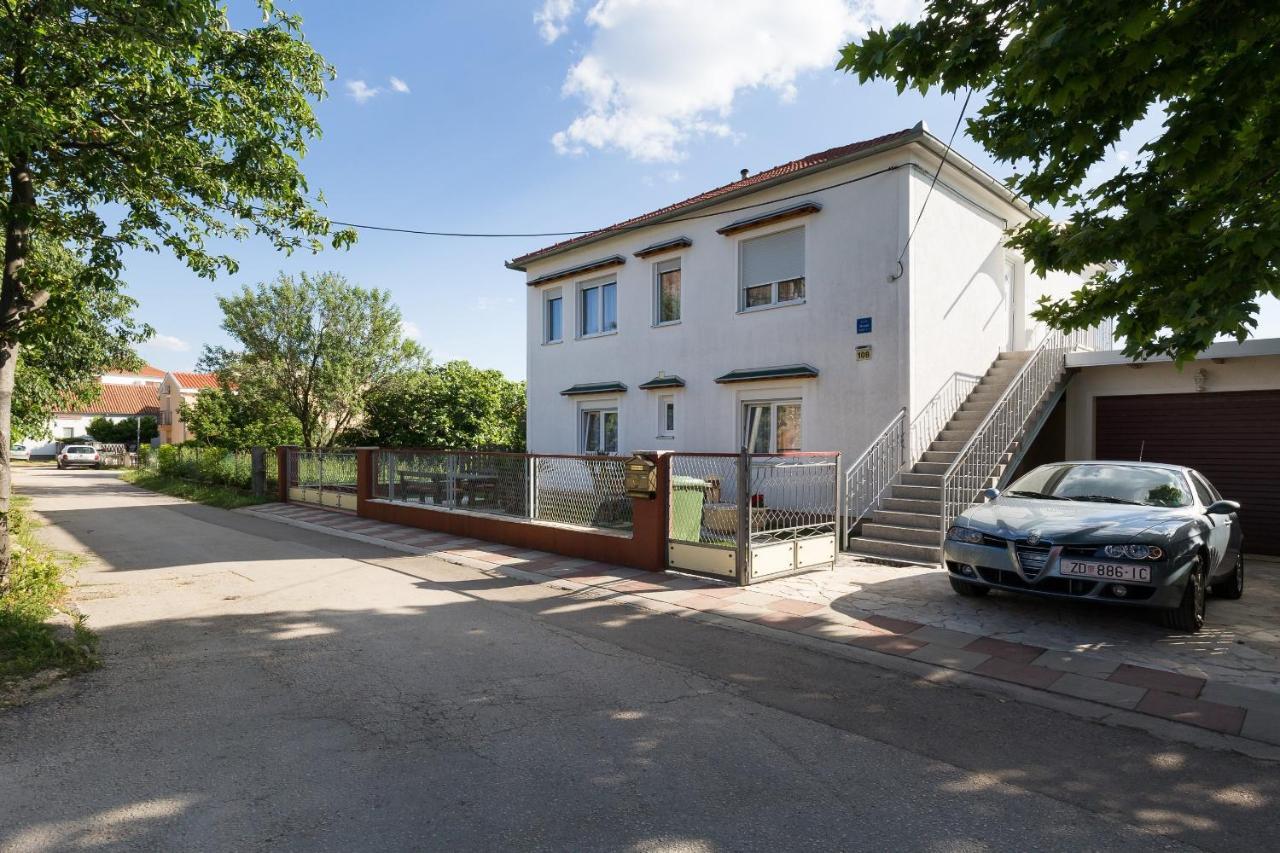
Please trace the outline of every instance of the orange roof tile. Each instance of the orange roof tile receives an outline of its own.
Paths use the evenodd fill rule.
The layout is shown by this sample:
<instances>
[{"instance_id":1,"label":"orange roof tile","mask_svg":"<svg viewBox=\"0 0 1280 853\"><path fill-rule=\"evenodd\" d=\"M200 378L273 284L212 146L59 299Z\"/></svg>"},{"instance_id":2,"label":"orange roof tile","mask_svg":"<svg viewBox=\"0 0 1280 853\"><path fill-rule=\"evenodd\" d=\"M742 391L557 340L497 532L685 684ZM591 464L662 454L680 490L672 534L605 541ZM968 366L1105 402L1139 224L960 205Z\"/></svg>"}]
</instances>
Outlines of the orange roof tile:
<instances>
[{"instance_id":1,"label":"orange roof tile","mask_svg":"<svg viewBox=\"0 0 1280 853\"><path fill-rule=\"evenodd\" d=\"M153 416L158 414L158 394L156 385L127 385L101 384L99 396L93 402L60 409L62 414Z\"/></svg>"},{"instance_id":2,"label":"orange roof tile","mask_svg":"<svg viewBox=\"0 0 1280 853\"><path fill-rule=\"evenodd\" d=\"M576 244L590 242L613 231L631 228L686 208L709 202L723 196L805 171L886 143L918 134L913 128L814 153L705 192L668 206L580 236L568 239L518 257L509 262L508 266L515 269L545 254L562 251Z\"/></svg>"},{"instance_id":3,"label":"orange roof tile","mask_svg":"<svg viewBox=\"0 0 1280 853\"><path fill-rule=\"evenodd\" d=\"M199 389L216 388L218 384L217 377L215 374L185 372L173 372L174 377L177 379L181 388L194 388Z\"/></svg>"}]
</instances>

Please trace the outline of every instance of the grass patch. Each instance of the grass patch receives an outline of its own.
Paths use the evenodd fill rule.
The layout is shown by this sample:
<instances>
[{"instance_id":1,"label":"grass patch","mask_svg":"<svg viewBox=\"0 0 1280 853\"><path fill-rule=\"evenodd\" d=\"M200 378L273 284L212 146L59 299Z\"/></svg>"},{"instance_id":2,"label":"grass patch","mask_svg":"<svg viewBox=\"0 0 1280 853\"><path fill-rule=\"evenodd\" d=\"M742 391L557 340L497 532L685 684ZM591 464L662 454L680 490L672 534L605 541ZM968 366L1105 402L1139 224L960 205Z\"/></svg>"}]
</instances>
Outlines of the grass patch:
<instances>
[{"instance_id":1,"label":"grass patch","mask_svg":"<svg viewBox=\"0 0 1280 853\"><path fill-rule=\"evenodd\" d=\"M75 565L75 558L54 552L36 540L33 531L35 526L26 510L27 500L14 496L9 516L13 557L8 586L0 596L0 677L22 676L48 669L76 672L98 666L96 635L86 627L83 616L70 608L65 576ZM57 614L64 614L72 620L70 632L50 622Z\"/></svg>"},{"instance_id":2,"label":"grass patch","mask_svg":"<svg viewBox=\"0 0 1280 853\"><path fill-rule=\"evenodd\" d=\"M269 502L269 498L257 498L250 493L229 486L203 483L171 477L147 469L134 469L122 472L121 478L125 481L143 488L200 503L226 509L234 509Z\"/></svg>"}]
</instances>

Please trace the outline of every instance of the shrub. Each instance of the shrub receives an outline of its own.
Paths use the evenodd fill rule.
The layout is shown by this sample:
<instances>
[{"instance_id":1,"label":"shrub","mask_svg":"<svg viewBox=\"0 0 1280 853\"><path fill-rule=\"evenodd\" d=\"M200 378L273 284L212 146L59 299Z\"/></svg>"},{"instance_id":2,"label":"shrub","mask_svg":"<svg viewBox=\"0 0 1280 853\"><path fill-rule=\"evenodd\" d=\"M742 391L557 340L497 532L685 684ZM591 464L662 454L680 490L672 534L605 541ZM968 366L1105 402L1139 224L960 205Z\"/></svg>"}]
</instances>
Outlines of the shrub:
<instances>
[{"instance_id":1,"label":"shrub","mask_svg":"<svg viewBox=\"0 0 1280 853\"><path fill-rule=\"evenodd\" d=\"M181 465L179 452L178 448L171 445L162 445L158 450L157 456L158 460L158 465L160 473L167 476L180 476L180 469Z\"/></svg>"}]
</instances>

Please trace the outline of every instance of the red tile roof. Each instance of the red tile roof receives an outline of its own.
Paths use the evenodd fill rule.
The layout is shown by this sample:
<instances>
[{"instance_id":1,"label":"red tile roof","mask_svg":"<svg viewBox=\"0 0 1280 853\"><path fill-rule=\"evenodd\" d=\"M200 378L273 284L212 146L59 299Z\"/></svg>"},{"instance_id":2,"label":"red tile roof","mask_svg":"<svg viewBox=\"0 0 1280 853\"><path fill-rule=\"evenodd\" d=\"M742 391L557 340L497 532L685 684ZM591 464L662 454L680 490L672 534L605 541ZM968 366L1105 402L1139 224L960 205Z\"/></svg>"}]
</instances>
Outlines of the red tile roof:
<instances>
[{"instance_id":1,"label":"red tile roof","mask_svg":"<svg viewBox=\"0 0 1280 853\"><path fill-rule=\"evenodd\" d=\"M709 202L721 197L759 185L773 182L781 178L796 176L806 171L884 144L920 135L923 131L912 128L814 153L705 192L668 206L580 236L571 238L518 257L508 263L509 267L519 269L524 264L544 254L562 251L574 245L592 241L610 232L637 226L680 210Z\"/></svg>"},{"instance_id":2,"label":"red tile roof","mask_svg":"<svg viewBox=\"0 0 1280 853\"><path fill-rule=\"evenodd\" d=\"M89 404L80 404L59 410L62 414L153 416L158 414L158 393L157 386L152 384L142 385L101 384L98 398Z\"/></svg>"},{"instance_id":3,"label":"red tile roof","mask_svg":"<svg viewBox=\"0 0 1280 853\"><path fill-rule=\"evenodd\" d=\"M194 388L199 389L216 388L218 384L216 374L211 374L184 372L174 372L173 375L177 380L181 388Z\"/></svg>"},{"instance_id":4,"label":"red tile roof","mask_svg":"<svg viewBox=\"0 0 1280 853\"><path fill-rule=\"evenodd\" d=\"M138 373L138 375L156 378L162 378L166 375L166 371L159 369L147 363Z\"/></svg>"}]
</instances>

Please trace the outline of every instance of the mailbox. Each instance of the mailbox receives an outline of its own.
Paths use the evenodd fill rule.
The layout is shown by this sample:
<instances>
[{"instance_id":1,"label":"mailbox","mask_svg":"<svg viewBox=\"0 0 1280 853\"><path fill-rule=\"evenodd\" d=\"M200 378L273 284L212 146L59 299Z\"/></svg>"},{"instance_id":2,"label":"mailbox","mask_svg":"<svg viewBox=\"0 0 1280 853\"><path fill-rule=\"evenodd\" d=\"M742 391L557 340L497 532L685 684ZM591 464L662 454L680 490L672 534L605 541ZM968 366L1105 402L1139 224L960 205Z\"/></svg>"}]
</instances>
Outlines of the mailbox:
<instances>
[{"instance_id":1,"label":"mailbox","mask_svg":"<svg viewBox=\"0 0 1280 853\"><path fill-rule=\"evenodd\" d=\"M652 499L656 497L657 489L657 466L651 459L638 455L634 455L625 462L625 470L624 481L626 492L629 497L643 499Z\"/></svg>"}]
</instances>

